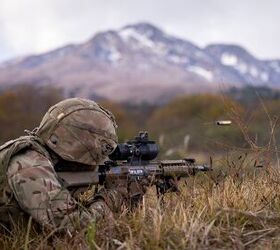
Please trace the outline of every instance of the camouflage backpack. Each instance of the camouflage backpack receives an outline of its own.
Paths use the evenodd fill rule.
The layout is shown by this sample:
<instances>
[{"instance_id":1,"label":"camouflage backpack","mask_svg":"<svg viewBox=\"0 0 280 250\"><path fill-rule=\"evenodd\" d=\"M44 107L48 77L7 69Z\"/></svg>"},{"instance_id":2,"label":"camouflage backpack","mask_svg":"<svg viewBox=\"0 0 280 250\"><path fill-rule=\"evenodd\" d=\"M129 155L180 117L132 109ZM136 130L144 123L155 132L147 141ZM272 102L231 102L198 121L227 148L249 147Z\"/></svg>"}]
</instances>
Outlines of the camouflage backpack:
<instances>
[{"instance_id":1,"label":"camouflage backpack","mask_svg":"<svg viewBox=\"0 0 280 250\"><path fill-rule=\"evenodd\" d=\"M11 216L13 220L17 221L19 217L21 217L23 212L22 211L11 193L6 191L10 189L9 188L6 174L9 163L12 157L18 153L25 150L30 149L37 151L45 156L50 159L49 153L42 145L42 141L36 136L23 136L13 140L7 142L0 147L0 222L4 223L7 226L9 223L11 218L8 218Z\"/></svg>"}]
</instances>

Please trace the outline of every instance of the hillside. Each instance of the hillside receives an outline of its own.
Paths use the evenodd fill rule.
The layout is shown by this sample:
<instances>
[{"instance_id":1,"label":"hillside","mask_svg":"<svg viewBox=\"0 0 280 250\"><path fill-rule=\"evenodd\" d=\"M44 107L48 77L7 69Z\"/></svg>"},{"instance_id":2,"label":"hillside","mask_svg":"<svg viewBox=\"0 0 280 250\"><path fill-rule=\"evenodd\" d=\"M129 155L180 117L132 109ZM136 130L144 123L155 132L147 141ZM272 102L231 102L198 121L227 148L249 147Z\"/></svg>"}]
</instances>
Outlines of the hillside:
<instances>
[{"instance_id":1,"label":"hillside","mask_svg":"<svg viewBox=\"0 0 280 250\"><path fill-rule=\"evenodd\" d=\"M24 83L40 85L52 85L64 89L66 96L76 96L100 98L104 98L122 102L141 102L164 103L173 97L184 93L213 92L233 86L253 85L258 86L264 85L279 88L280 78L280 60L260 60L238 45L212 44L203 49L190 42L168 34L153 25L146 23L140 23L133 25L129 25L117 30L106 31L97 34L90 40L80 44L71 44L43 54L33 55L8 61L0 64L0 84L2 88Z\"/></svg>"}]
</instances>

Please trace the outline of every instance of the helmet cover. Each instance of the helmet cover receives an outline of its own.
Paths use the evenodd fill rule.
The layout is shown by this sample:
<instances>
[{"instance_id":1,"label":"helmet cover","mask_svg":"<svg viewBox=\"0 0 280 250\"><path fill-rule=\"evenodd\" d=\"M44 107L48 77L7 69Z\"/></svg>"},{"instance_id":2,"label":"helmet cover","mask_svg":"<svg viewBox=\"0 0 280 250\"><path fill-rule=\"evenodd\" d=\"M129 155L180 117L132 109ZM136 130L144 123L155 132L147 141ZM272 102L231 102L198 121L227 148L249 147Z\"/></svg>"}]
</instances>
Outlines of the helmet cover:
<instances>
[{"instance_id":1,"label":"helmet cover","mask_svg":"<svg viewBox=\"0 0 280 250\"><path fill-rule=\"evenodd\" d=\"M95 102L90 100L79 98L71 98L62 101L51 107L44 116L35 134L42 139L44 143L64 160L89 165L96 165L101 163L117 146L117 139L116 130L117 126L113 115L107 110L102 107Z\"/></svg>"}]
</instances>

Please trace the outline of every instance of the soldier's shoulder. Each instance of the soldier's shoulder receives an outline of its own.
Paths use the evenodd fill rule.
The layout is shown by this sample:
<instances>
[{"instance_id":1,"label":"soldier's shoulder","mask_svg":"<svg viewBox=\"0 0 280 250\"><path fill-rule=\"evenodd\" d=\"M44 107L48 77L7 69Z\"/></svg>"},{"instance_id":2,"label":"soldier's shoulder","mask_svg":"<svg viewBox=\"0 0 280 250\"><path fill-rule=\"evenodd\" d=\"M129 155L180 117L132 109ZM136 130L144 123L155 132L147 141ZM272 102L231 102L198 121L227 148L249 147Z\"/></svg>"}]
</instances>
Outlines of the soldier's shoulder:
<instances>
[{"instance_id":1,"label":"soldier's shoulder","mask_svg":"<svg viewBox=\"0 0 280 250\"><path fill-rule=\"evenodd\" d=\"M21 136L15 139L10 140L6 142L0 146L0 151L2 150L10 147L16 143L27 143L27 144L32 141L35 141L36 140L34 136L29 136L29 135L27 136Z\"/></svg>"},{"instance_id":2,"label":"soldier's shoulder","mask_svg":"<svg viewBox=\"0 0 280 250\"><path fill-rule=\"evenodd\" d=\"M54 170L53 165L49 158L37 151L32 149L28 149L23 151L19 152L12 157L9 163L8 170L10 174L20 171L22 169L31 167L34 169L31 171L36 171L37 166L39 170L42 165L45 169L50 168L52 173Z\"/></svg>"},{"instance_id":3,"label":"soldier's shoulder","mask_svg":"<svg viewBox=\"0 0 280 250\"><path fill-rule=\"evenodd\" d=\"M46 149L37 141L36 137L32 136L23 136L13 140L9 141L4 144L0 147L0 161L1 169L5 171L8 166L12 165L16 162L22 162L25 164L29 164L33 165L37 163L40 164L50 163L50 157Z\"/></svg>"}]
</instances>

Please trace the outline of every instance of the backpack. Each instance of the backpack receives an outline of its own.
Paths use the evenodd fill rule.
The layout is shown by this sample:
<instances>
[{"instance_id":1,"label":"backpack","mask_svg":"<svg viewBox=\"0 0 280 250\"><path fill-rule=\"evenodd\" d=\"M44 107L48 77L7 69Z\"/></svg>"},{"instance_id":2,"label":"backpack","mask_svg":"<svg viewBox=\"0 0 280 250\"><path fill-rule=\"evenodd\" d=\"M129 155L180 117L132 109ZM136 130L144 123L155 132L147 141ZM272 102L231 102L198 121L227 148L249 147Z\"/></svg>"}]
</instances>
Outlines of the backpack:
<instances>
[{"instance_id":1,"label":"backpack","mask_svg":"<svg viewBox=\"0 0 280 250\"><path fill-rule=\"evenodd\" d=\"M11 226L11 221L15 221L17 223L19 219L24 217L24 211L20 207L17 202L12 193L9 186L6 174L11 158L20 152L30 149L37 151L45 156L50 159L50 155L43 145L42 141L37 136L30 135L26 136L22 136L14 140L11 140L0 146L0 222L4 227Z\"/></svg>"}]
</instances>

